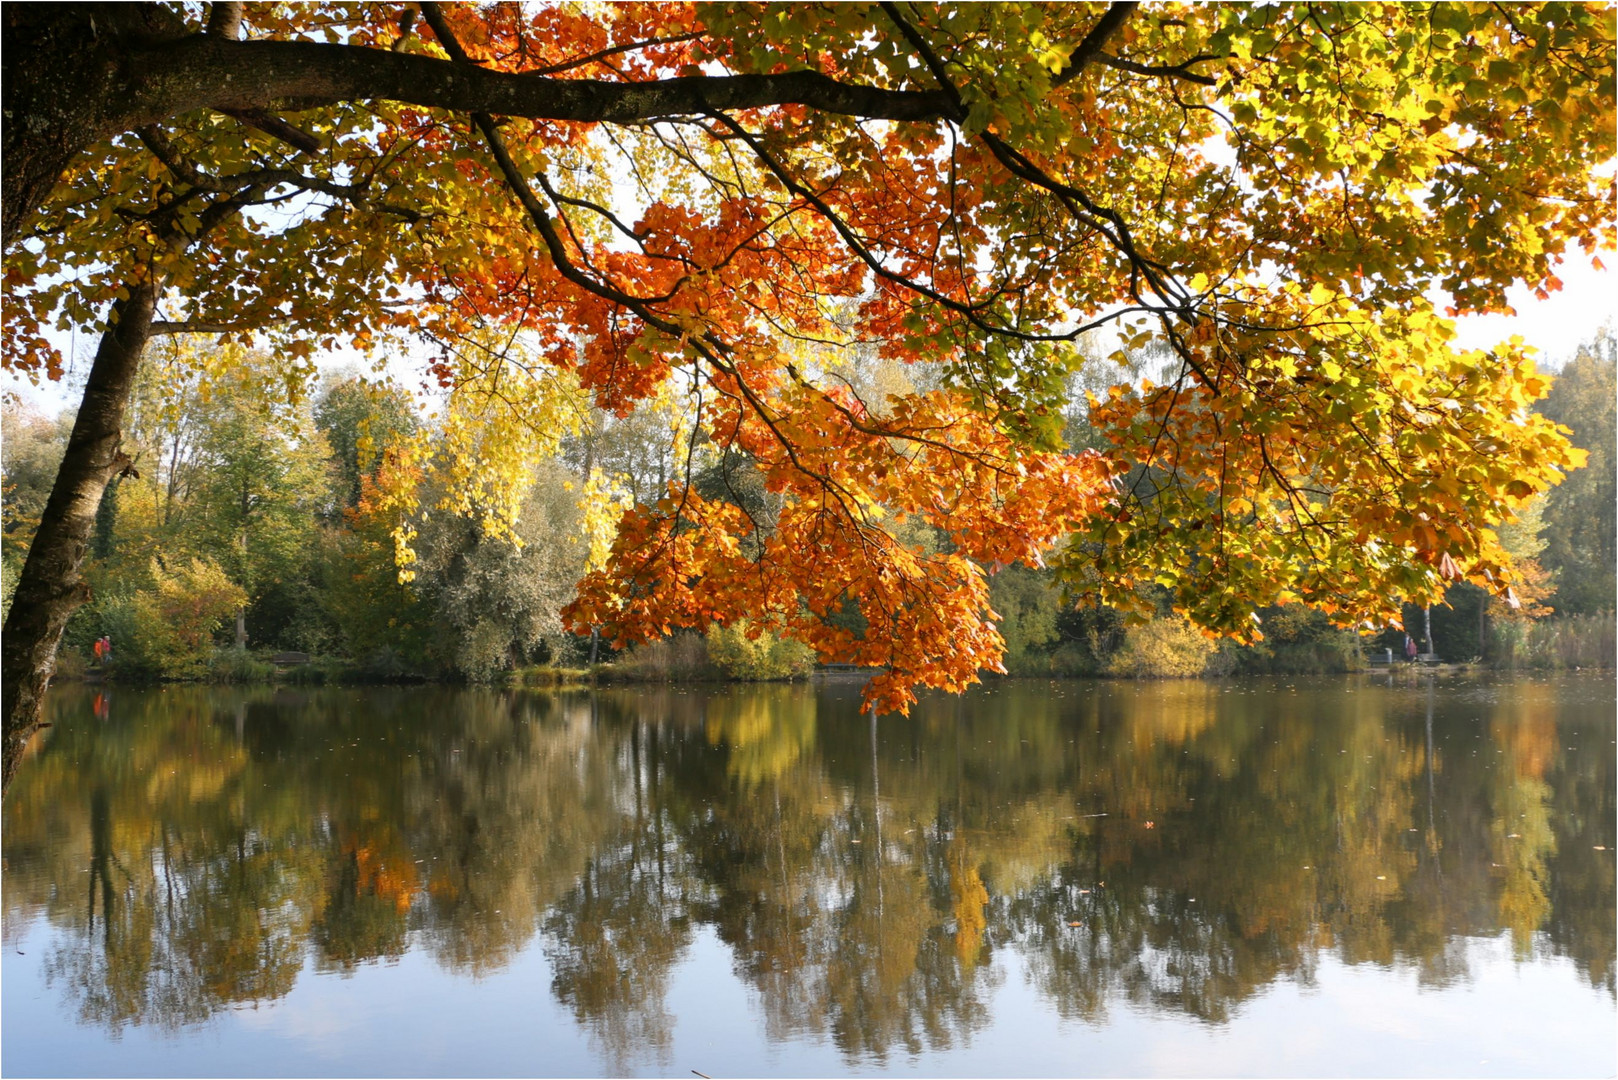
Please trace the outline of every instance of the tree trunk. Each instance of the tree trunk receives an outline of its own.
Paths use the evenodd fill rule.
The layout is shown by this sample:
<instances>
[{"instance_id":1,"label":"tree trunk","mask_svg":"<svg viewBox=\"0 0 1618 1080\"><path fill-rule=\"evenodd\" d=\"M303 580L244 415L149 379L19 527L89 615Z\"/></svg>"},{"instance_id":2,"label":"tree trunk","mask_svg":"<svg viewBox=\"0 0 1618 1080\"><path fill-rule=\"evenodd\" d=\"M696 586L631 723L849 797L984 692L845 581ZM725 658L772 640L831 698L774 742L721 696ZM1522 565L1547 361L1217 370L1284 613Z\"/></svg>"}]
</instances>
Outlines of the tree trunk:
<instances>
[{"instance_id":1,"label":"tree trunk","mask_svg":"<svg viewBox=\"0 0 1618 1080\"><path fill-rule=\"evenodd\" d=\"M4 649L0 661L0 707L4 716L3 761L0 765L0 798L9 787L27 742L42 727L41 705L54 665L60 637L69 618L88 598L88 589L79 575L106 484L131 463L120 448L122 419L150 330L160 288L155 281L132 284L129 297L114 304L102 336L62 462L23 567L3 630Z\"/></svg>"},{"instance_id":2,"label":"tree trunk","mask_svg":"<svg viewBox=\"0 0 1618 1080\"><path fill-rule=\"evenodd\" d=\"M244 487L242 502L242 521L239 540L242 559L242 578L245 583L247 578L248 534L247 516L248 510L248 495ZM247 646L246 607L245 603L237 609L235 617L235 647L238 652L244 652Z\"/></svg>"}]
</instances>

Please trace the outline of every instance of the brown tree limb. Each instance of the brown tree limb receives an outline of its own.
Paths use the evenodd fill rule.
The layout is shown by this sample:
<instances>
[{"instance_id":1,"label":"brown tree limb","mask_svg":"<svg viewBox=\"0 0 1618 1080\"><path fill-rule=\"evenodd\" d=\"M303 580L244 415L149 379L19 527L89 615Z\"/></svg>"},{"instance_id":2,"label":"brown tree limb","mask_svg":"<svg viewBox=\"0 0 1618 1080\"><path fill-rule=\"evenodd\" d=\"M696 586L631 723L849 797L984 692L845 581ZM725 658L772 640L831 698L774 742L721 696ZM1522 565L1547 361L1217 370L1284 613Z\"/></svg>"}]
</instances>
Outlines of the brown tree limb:
<instances>
[{"instance_id":1,"label":"brown tree limb","mask_svg":"<svg viewBox=\"0 0 1618 1080\"><path fill-rule=\"evenodd\" d=\"M288 317L265 317L243 322L236 322L225 320L153 320L150 325L150 335L154 337L184 334L226 334L250 332L288 321Z\"/></svg>"},{"instance_id":2,"label":"brown tree limb","mask_svg":"<svg viewBox=\"0 0 1618 1080\"><path fill-rule=\"evenodd\" d=\"M1060 86L1081 74L1090 62L1098 58L1109 41L1135 13L1140 5L1134 0L1115 0L1101 18L1069 56L1066 65L1052 76L1052 87Z\"/></svg>"},{"instance_id":3,"label":"brown tree limb","mask_svg":"<svg viewBox=\"0 0 1618 1080\"><path fill-rule=\"evenodd\" d=\"M243 5L241 0L216 0L210 6L206 33L213 36L233 41L240 38L243 18Z\"/></svg>"},{"instance_id":4,"label":"brown tree limb","mask_svg":"<svg viewBox=\"0 0 1618 1080\"><path fill-rule=\"evenodd\" d=\"M1217 79L1195 73L1191 68L1195 64L1211 60L1224 59L1224 57L1211 54L1199 54L1178 65L1145 65L1123 58L1099 52L1094 58L1095 62L1119 70L1141 75L1167 77L1210 87L1217 86Z\"/></svg>"},{"instance_id":5,"label":"brown tree limb","mask_svg":"<svg viewBox=\"0 0 1618 1080\"><path fill-rule=\"evenodd\" d=\"M793 104L835 114L900 121L936 121L953 107L941 91L895 91L841 82L816 71L673 78L636 83L503 73L413 53L311 41L236 41L212 34L194 34L165 9L143 4L12 4L5 9L3 43L9 61L0 104L9 119L0 132L0 229L5 245L13 244L77 152L99 140L205 108L267 115L352 101L385 100L449 111L586 122L623 122Z\"/></svg>"},{"instance_id":6,"label":"brown tree limb","mask_svg":"<svg viewBox=\"0 0 1618 1080\"><path fill-rule=\"evenodd\" d=\"M697 40L705 36L706 31L694 31L687 33L654 38L622 44L601 50L595 53L524 72L523 74L542 76L554 74L574 69L603 60L610 56L666 44L673 44Z\"/></svg>"},{"instance_id":7,"label":"brown tree limb","mask_svg":"<svg viewBox=\"0 0 1618 1080\"><path fill-rule=\"evenodd\" d=\"M262 109L234 109L227 108L218 110L307 154L316 154L321 148L321 143L317 137Z\"/></svg>"}]
</instances>

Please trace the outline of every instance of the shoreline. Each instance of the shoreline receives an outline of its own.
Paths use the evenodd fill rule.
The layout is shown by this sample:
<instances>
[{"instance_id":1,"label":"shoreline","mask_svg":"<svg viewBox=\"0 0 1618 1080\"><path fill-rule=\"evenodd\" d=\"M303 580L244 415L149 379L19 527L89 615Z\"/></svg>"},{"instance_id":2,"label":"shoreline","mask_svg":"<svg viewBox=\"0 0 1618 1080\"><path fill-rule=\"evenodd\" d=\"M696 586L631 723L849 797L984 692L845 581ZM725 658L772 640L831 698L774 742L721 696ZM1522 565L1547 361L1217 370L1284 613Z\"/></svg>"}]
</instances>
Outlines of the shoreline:
<instances>
[{"instance_id":1,"label":"shoreline","mask_svg":"<svg viewBox=\"0 0 1618 1080\"><path fill-rule=\"evenodd\" d=\"M657 673L615 669L615 665L599 664L592 668L525 668L506 673L504 678L483 682L408 673L384 677L369 675L348 662L324 660L317 664L281 667L245 678L169 678L119 677L116 671L59 672L51 682L99 686L148 687L175 686L436 686L494 689L549 689L669 685L712 686L820 681L863 682L883 669L827 665L809 673L773 679L742 679L719 673ZM1169 676L1050 672L982 673L981 683L1044 681L1108 683L1112 682L1217 681L1276 678L1342 676L1537 674L1615 671L1612 665L1586 665L1566 667L1495 666L1481 661L1435 662L1399 662L1369 665L1353 669L1247 672Z\"/></svg>"}]
</instances>

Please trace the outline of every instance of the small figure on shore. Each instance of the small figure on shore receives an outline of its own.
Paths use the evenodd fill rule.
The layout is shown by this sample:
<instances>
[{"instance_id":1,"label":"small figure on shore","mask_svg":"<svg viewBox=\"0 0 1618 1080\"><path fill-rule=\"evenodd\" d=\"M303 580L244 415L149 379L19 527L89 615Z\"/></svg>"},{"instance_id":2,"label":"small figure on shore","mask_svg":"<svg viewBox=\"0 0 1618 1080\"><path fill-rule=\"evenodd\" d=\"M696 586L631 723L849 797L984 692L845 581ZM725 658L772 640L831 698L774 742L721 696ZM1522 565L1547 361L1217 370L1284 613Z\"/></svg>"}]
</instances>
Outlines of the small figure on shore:
<instances>
[{"instance_id":1,"label":"small figure on shore","mask_svg":"<svg viewBox=\"0 0 1618 1080\"><path fill-rule=\"evenodd\" d=\"M1407 660L1412 662L1416 659L1418 651L1415 641L1406 633L1404 644L1404 652Z\"/></svg>"},{"instance_id":2,"label":"small figure on shore","mask_svg":"<svg viewBox=\"0 0 1618 1080\"><path fill-rule=\"evenodd\" d=\"M110 636L104 635L94 641L93 652L96 662L101 666L105 666L111 661L112 647Z\"/></svg>"}]
</instances>

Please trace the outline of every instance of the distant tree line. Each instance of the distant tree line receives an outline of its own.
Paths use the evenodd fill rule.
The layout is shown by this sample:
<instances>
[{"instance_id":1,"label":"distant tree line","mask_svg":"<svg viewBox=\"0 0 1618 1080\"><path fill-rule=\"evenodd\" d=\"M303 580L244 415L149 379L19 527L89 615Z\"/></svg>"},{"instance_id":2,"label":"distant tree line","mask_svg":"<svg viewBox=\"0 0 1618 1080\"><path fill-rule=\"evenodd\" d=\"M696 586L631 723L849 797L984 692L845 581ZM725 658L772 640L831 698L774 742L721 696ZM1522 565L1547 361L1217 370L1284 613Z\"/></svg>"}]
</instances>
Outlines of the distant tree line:
<instances>
[{"instance_id":1,"label":"distant tree line","mask_svg":"<svg viewBox=\"0 0 1618 1080\"><path fill-rule=\"evenodd\" d=\"M250 679L267 676L269 654L292 651L341 660L345 674L365 678L421 677L489 681L535 665L582 664L614 655L607 643L566 633L558 615L583 572L611 540L611 517L627 502L652 500L687 474L702 497L733 502L767 525L775 508L758 471L739 453L705 444L675 398L620 419L563 390L550 407L561 432L532 456L516 527L510 534L487 528L474 506L447 504L432 447L467 435L446 407L430 418L412 394L358 374L330 377L316 388L289 382L273 356L215 344L186 354L176 345L147 368L135 395L125 441L135 465L109 487L96 522L87 575L93 598L69 626L67 669L83 663L100 637L112 643L111 667L120 677ZM1516 610L1468 583L1452 587L1443 606L1405 611L1405 627L1427 652L1509 666L1572 667L1612 663L1615 578L1614 402L1618 341L1604 331L1565 365L1539 410L1570 430L1589 462L1500 533L1524 570ZM992 570L989 586L1012 674L1149 676L1348 670L1360 666L1365 649L1402 649L1404 630L1367 634L1332 626L1326 616L1294 605L1258 613L1266 640L1250 647L1212 641L1173 614L1173 594L1148 588L1157 616L1140 625L1105 607L1076 605L1049 570L1012 566ZM69 419L47 419L11 403L5 407L3 585L6 604L64 446ZM814 658L804 647L742 625L617 657L623 672L648 677L708 674L769 678L805 672ZM1073 384L1066 435L1076 450L1100 438L1085 420L1087 382L1148 374L1171 357L1097 355ZM856 357L845 373L850 388L872 407L915 388L912 369ZM948 540L912 523L907 539L936 547ZM854 604L835 617L858 634L865 622ZM414 556L403 576L398 557L403 546Z\"/></svg>"}]
</instances>

